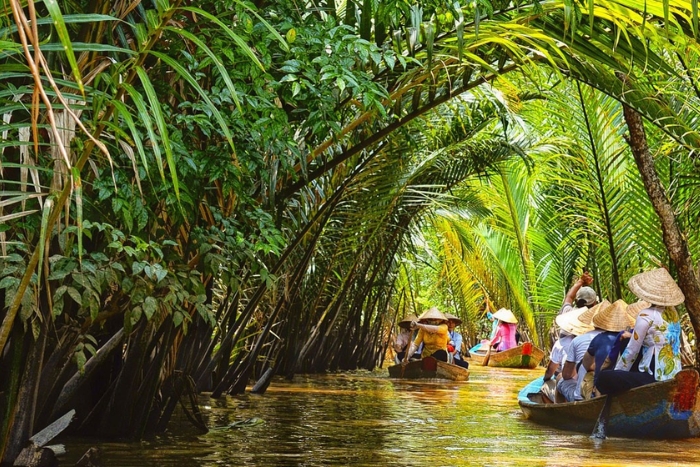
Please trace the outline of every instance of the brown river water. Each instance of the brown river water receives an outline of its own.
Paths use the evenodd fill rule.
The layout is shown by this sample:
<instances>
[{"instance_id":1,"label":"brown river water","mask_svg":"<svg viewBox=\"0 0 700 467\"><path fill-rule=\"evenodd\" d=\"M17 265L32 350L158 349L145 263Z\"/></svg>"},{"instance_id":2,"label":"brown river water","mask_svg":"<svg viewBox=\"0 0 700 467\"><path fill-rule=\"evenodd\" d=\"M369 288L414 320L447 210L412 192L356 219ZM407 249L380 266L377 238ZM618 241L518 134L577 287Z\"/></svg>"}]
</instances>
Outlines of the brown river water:
<instances>
[{"instance_id":1,"label":"brown river water","mask_svg":"<svg viewBox=\"0 0 700 467\"><path fill-rule=\"evenodd\" d=\"M293 381L275 379L264 396L251 394L214 400L203 395L200 400L210 427L222 427L254 417L263 420L248 427L216 429L205 435L194 435L186 422L173 422L168 434L142 442L102 442L90 439L61 439L68 451L61 465L72 465L91 445L100 448L102 465L119 467L184 466L400 466L597 466L700 466L700 439L673 441L632 440L617 438L594 440L587 435L567 432L541 426L524 419L517 403L517 392L527 383L543 373L544 369L524 370L472 367L469 382L454 382L434 380L414 381L389 379L386 370L295 377Z\"/></svg>"}]
</instances>

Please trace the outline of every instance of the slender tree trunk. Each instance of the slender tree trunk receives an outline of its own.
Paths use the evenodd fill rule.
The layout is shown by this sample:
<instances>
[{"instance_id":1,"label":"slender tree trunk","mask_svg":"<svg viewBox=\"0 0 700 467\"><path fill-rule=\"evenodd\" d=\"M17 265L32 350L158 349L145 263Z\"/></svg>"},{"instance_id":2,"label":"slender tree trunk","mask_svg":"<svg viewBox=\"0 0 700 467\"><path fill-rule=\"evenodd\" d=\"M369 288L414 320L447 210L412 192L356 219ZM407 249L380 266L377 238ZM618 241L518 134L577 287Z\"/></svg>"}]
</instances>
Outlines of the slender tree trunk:
<instances>
[{"instance_id":1,"label":"slender tree trunk","mask_svg":"<svg viewBox=\"0 0 700 467\"><path fill-rule=\"evenodd\" d=\"M685 305L690 317L696 336L700 330L700 286L694 269L686 240L678 225L672 205L668 198L655 169L654 162L648 146L641 116L628 106L623 105L625 119L629 129L629 143L646 190L653 206L661 222L663 234L663 239L670 257L677 269L678 275L678 283L685 296ZM699 345L696 349L696 362L700 361L698 357Z\"/></svg>"}]
</instances>

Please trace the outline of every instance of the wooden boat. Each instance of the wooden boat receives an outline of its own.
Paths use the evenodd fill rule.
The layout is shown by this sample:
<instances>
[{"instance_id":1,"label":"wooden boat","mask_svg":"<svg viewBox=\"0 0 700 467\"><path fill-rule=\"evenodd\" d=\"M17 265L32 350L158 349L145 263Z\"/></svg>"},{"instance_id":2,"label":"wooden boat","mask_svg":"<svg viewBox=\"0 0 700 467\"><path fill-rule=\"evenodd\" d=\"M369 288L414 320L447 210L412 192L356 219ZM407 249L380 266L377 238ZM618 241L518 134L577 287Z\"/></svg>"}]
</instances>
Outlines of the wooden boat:
<instances>
[{"instance_id":1,"label":"wooden boat","mask_svg":"<svg viewBox=\"0 0 700 467\"><path fill-rule=\"evenodd\" d=\"M426 357L420 360L407 362L395 365L388 368L390 377L395 378L420 379L423 378L433 378L446 379L456 381L464 381L468 380L469 374L469 370L456 365L440 361L430 357Z\"/></svg>"},{"instance_id":2,"label":"wooden boat","mask_svg":"<svg viewBox=\"0 0 700 467\"><path fill-rule=\"evenodd\" d=\"M533 369L537 367L545 356L544 351L535 346L530 343L525 343L508 350L500 352L496 352L492 351L489 359L488 366L510 368L526 368ZM480 350L470 353L469 360L474 364L481 365L486 355L486 350Z\"/></svg>"},{"instance_id":3,"label":"wooden boat","mask_svg":"<svg viewBox=\"0 0 700 467\"><path fill-rule=\"evenodd\" d=\"M700 437L700 415L699 378L698 372L693 369L686 369L679 372L674 379L642 386L613 397L605 431L608 436L640 438L674 439ZM568 403L544 403L539 389L542 384L542 378L538 378L521 390L518 397L520 406L526 418L535 422L561 429L591 434L607 397L603 396L584 401Z\"/></svg>"}]
</instances>

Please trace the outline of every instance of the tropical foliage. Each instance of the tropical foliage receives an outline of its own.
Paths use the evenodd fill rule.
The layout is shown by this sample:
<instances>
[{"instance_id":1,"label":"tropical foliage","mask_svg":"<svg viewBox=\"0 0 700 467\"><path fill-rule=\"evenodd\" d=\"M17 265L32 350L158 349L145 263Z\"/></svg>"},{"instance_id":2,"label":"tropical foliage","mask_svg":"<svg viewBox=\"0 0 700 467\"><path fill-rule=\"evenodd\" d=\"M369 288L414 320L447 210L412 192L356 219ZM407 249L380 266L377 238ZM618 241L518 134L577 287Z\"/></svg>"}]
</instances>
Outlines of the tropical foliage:
<instances>
[{"instance_id":1,"label":"tropical foliage","mask_svg":"<svg viewBox=\"0 0 700 467\"><path fill-rule=\"evenodd\" d=\"M473 324L486 307L510 306L524 321L523 332L541 342L571 278L585 266L594 271L601 296L625 296L625 277L656 262L668 264L664 243L626 144L620 101L648 119L648 141L694 255L700 240L691 229L698 213L695 152L700 146L696 120L697 12L688 1L477 3L344 1L333 4L235 1L47 2L8 0L3 4L0 109L3 120L0 165L0 459L10 462L30 435L72 407L80 414L74 430L105 436L135 436L164 429L178 401L195 392L241 393L253 378L263 392L271 374L373 367L383 359L392 324L404 314L438 302Z\"/></svg>"}]
</instances>

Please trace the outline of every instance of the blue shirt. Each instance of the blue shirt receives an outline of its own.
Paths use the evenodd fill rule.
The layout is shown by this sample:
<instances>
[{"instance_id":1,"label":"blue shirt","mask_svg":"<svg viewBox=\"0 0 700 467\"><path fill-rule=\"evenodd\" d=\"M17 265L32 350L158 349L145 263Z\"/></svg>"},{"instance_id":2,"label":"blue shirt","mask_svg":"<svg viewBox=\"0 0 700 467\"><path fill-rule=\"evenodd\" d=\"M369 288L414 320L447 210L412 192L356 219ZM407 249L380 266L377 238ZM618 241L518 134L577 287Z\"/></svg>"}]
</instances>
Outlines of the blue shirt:
<instances>
[{"instance_id":1,"label":"blue shirt","mask_svg":"<svg viewBox=\"0 0 700 467\"><path fill-rule=\"evenodd\" d=\"M453 341L456 351L455 358L457 359L461 359L461 351L462 341L463 339L460 333L454 330L449 332L449 337L450 341Z\"/></svg>"},{"instance_id":2,"label":"blue shirt","mask_svg":"<svg viewBox=\"0 0 700 467\"><path fill-rule=\"evenodd\" d=\"M594 384L597 384L597 380L601 368L613 345L617 339L618 333L614 332L606 331L595 336L588 346L587 353L595 357L595 363Z\"/></svg>"}]
</instances>

